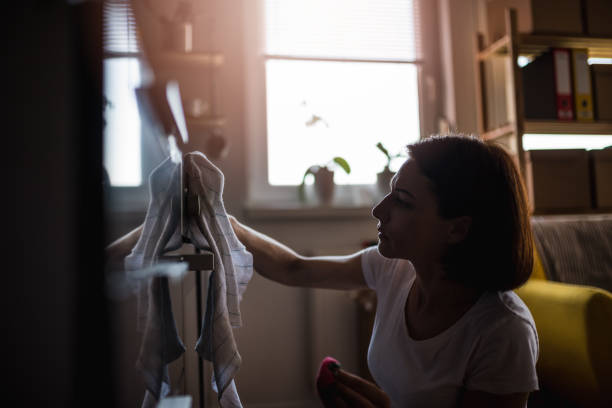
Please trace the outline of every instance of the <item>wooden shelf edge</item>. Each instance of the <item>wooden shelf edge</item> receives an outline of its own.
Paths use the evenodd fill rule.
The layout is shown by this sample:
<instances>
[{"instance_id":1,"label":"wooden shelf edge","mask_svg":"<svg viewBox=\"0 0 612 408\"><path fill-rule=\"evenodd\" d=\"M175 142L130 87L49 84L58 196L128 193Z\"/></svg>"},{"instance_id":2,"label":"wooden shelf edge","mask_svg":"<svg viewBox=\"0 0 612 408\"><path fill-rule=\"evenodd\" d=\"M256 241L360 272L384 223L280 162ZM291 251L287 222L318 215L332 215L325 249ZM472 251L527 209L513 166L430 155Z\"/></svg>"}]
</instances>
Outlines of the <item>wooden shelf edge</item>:
<instances>
[{"instance_id":1,"label":"wooden shelf edge","mask_svg":"<svg viewBox=\"0 0 612 408\"><path fill-rule=\"evenodd\" d=\"M508 53L508 47L510 43L510 37L506 35L493 43L478 53L478 59L481 61L485 60L490 57L494 55L503 55Z\"/></svg>"},{"instance_id":2,"label":"wooden shelf edge","mask_svg":"<svg viewBox=\"0 0 612 408\"><path fill-rule=\"evenodd\" d=\"M514 124L509 124L502 126L492 130L484 132L481 136L483 140L488 141L493 141L502 137L506 136L510 134L515 133L516 129Z\"/></svg>"},{"instance_id":3,"label":"wooden shelf edge","mask_svg":"<svg viewBox=\"0 0 612 408\"><path fill-rule=\"evenodd\" d=\"M568 122L549 120L551 121L539 120L526 120L524 123L524 133L537 134L552 134L556 135L561 134L586 135L612 135L612 122L604 122L600 121L590 122L578 122L576 121Z\"/></svg>"},{"instance_id":4,"label":"wooden shelf edge","mask_svg":"<svg viewBox=\"0 0 612 408\"><path fill-rule=\"evenodd\" d=\"M612 38L600 37L573 36L521 33L518 40L519 54L523 55L536 56L545 52L551 48L563 48L586 49L588 50L589 57L608 58L612 58ZM508 46L510 42L510 37L506 35L493 43L478 53L478 60L482 61L494 55L508 55Z\"/></svg>"},{"instance_id":5,"label":"wooden shelf edge","mask_svg":"<svg viewBox=\"0 0 612 408\"><path fill-rule=\"evenodd\" d=\"M524 55L538 55L546 51L550 48L563 48L586 49L588 50L589 57L612 57L612 38L597 37L552 35L538 34L528 34L524 33L519 35L519 45L520 53Z\"/></svg>"}]
</instances>

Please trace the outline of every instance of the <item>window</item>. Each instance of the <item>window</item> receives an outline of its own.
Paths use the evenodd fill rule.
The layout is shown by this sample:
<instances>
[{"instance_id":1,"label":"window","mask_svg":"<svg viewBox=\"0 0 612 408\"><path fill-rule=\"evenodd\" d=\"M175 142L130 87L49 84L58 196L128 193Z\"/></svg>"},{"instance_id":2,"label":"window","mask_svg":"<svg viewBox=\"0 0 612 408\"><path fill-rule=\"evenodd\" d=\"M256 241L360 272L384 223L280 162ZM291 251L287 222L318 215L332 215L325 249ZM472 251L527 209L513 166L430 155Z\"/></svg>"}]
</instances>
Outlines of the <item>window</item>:
<instances>
[{"instance_id":1,"label":"window","mask_svg":"<svg viewBox=\"0 0 612 408\"><path fill-rule=\"evenodd\" d=\"M106 100L104 116L105 120L104 137L104 165L108 172L112 186L131 187L142 185L142 179L140 139L141 129L134 89L140 84L140 65L137 58L129 57L105 58L103 66L104 72L104 93Z\"/></svg>"},{"instance_id":2,"label":"window","mask_svg":"<svg viewBox=\"0 0 612 408\"><path fill-rule=\"evenodd\" d=\"M247 126L249 130L251 182L250 196L254 202L273 200L295 200L295 185L300 183L305 170L311 165L328 163L335 156L345 157L352 169L350 176L339 170L334 178L337 184L358 186L371 185L376 182L376 173L383 169L386 159L374 146L381 141L392 154L402 152L405 145L419 139L421 135L419 84L421 62L419 0L381 0L376 2L352 0L258 0L246 13L247 19L256 20L247 33L247 59L248 113ZM350 191L351 187L344 187L343 191Z\"/></svg>"},{"instance_id":3,"label":"window","mask_svg":"<svg viewBox=\"0 0 612 408\"><path fill-rule=\"evenodd\" d=\"M104 59L103 63L105 107L104 112L104 165L113 187L140 187L143 181L141 122L134 90L141 84L142 71L140 47L138 43L134 16L130 4L127 0L105 0L104 5L104 35L103 39L104 51Z\"/></svg>"}]
</instances>

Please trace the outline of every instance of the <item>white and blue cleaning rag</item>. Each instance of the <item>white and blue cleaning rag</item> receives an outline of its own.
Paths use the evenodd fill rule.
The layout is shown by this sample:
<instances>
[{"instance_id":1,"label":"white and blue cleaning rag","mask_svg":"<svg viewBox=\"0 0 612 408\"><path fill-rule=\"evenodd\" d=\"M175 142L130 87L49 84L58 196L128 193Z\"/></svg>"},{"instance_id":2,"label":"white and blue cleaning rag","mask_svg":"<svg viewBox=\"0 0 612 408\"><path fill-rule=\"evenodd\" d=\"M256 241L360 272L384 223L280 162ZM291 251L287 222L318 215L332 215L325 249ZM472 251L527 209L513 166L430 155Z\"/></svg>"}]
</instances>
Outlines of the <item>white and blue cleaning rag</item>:
<instances>
[{"instance_id":1,"label":"white and blue cleaning rag","mask_svg":"<svg viewBox=\"0 0 612 408\"><path fill-rule=\"evenodd\" d=\"M214 255L214 269L211 275L207 299L207 306L201 334L196 345L197 352L204 358L212 362L214 374L213 387L217 392L222 407L242 407L233 380L241 364L241 358L238 352L232 329L241 325L239 303L253 272L251 255L237 239L229 222L222 200L224 178L222 173L200 152L185 154L183 167L184 181L191 194L198 194L201 204L198 216L184 213L184 231L195 247L212 251ZM137 365L142 370L147 388L147 393L143 406L152 406L153 402L168 395L170 391L167 364L179 357L184 351L184 347L178 335L171 309L167 276L157 276L146 282L147 291L141 291L140 327L144 328L143 339ZM141 237L132 252L125 260L126 271L151 267L163 253L179 248L182 243L180 232L180 165L168 159L157 167L150 176L151 198Z\"/></svg>"}]
</instances>

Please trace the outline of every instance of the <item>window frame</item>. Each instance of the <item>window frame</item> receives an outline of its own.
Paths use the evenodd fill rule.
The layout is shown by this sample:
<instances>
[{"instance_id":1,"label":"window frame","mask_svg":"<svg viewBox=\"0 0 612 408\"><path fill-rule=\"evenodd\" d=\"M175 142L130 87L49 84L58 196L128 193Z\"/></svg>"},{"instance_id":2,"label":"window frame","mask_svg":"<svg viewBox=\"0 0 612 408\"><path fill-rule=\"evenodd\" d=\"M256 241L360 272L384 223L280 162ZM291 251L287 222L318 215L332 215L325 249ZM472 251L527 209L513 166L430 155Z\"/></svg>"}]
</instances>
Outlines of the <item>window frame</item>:
<instances>
[{"instance_id":1,"label":"window frame","mask_svg":"<svg viewBox=\"0 0 612 408\"><path fill-rule=\"evenodd\" d=\"M424 121L434 117L431 113L432 98L424 98L424 78L428 78L429 93L435 92L435 81L432 87L431 75L426 74L427 66L424 60L375 59L319 58L265 54L265 19L264 0L254 0L245 3L244 17L245 29L245 45L244 49L245 67L245 133L248 151L247 164L248 177L247 188L248 206L301 207L312 206L312 199L305 203L299 201L295 186L273 186L268 183L268 155L266 81L266 61L272 59L314 61L361 62L370 63L391 63L412 64L417 67L417 84L419 108L420 138L424 137L434 127ZM353 185L336 185L336 192L332 206L360 206L369 205L380 197L375 184L357 184ZM426 0L415 0L420 8L425 7Z\"/></svg>"},{"instance_id":2,"label":"window frame","mask_svg":"<svg viewBox=\"0 0 612 408\"><path fill-rule=\"evenodd\" d=\"M151 169L155 166L147 152L147 147L144 142L143 132L146 130L141 127L140 134L140 152L141 184L136 186L109 186L109 194L110 198L106 205L107 212L116 213L145 212L148 199L147 170ZM146 62L142 52L118 52L105 50L103 53L103 62L109 59L136 58L140 64L141 78L146 71Z\"/></svg>"}]
</instances>

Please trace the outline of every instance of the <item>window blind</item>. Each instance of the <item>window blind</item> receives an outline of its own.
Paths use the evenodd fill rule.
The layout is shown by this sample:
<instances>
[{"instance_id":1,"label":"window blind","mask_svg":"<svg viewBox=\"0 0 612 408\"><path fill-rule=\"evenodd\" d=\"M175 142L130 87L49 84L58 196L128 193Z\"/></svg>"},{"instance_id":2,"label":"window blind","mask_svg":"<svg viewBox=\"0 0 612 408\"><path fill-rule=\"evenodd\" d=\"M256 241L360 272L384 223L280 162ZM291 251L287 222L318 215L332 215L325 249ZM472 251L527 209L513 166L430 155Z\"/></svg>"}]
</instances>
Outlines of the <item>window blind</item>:
<instances>
[{"instance_id":1,"label":"window blind","mask_svg":"<svg viewBox=\"0 0 612 408\"><path fill-rule=\"evenodd\" d=\"M105 54L122 54L139 53L141 49L138 38L136 23L132 8L129 0L105 0L103 7L103 42Z\"/></svg>"},{"instance_id":2,"label":"window blind","mask_svg":"<svg viewBox=\"0 0 612 408\"><path fill-rule=\"evenodd\" d=\"M418 0L265 0L265 24L266 54L295 57L397 60L420 60L421 56Z\"/></svg>"}]
</instances>

